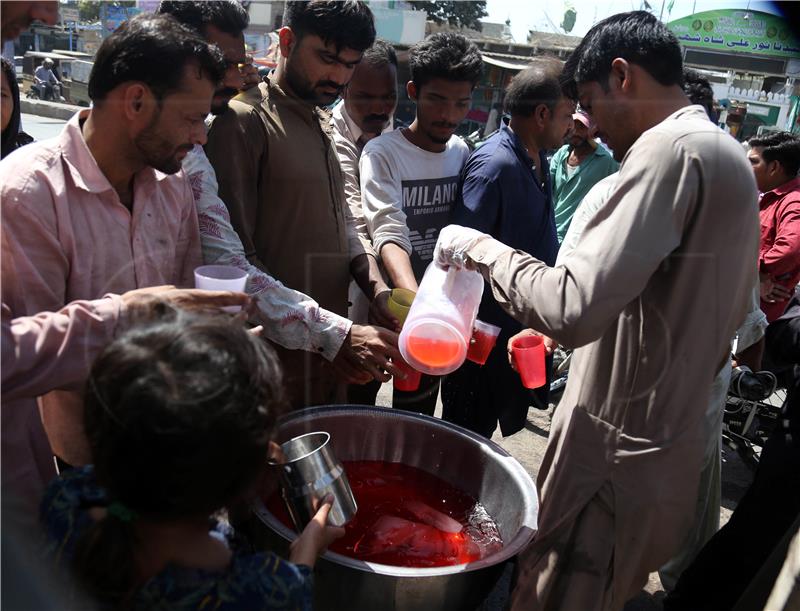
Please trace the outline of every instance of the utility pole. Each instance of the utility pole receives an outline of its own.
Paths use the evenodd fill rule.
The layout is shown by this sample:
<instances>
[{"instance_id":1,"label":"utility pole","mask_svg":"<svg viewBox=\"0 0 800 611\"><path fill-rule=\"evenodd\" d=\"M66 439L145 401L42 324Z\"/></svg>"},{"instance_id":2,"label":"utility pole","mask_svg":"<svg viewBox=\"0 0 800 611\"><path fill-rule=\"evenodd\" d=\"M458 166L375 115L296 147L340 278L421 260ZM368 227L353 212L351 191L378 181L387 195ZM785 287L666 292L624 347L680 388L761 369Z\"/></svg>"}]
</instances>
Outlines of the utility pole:
<instances>
[{"instance_id":1,"label":"utility pole","mask_svg":"<svg viewBox=\"0 0 800 611\"><path fill-rule=\"evenodd\" d=\"M663 21L663 14L666 0L662 0L662 3L660 11L659 20L659 21Z\"/></svg>"},{"instance_id":2,"label":"utility pole","mask_svg":"<svg viewBox=\"0 0 800 611\"><path fill-rule=\"evenodd\" d=\"M107 10L108 6L108 2L101 2L100 5L99 18L101 26L101 37L104 41L108 34L107 27L106 27L108 11Z\"/></svg>"}]
</instances>

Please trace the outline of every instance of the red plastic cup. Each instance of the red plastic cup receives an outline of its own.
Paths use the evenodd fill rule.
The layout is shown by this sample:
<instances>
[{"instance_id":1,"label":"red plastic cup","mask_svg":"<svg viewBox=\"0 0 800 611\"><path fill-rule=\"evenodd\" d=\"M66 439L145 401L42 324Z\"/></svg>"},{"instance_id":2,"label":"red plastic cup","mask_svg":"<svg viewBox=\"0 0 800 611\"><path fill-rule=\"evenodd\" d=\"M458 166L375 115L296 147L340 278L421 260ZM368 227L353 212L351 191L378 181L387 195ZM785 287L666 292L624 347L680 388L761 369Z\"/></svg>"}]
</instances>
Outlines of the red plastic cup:
<instances>
[{"instance_id":1,"label":"red plastic cup","mask_svg":"<svg viewBox=\"0 0 800 611\"><path fill-rule=\"evenodd\" d=\"M500 327L476 320L474 326L473 332L466 358L475 363L481 365L485 364L489 355L496 344L497 338L501 330Z\"/></svg>"},{"instance_id":2,"label":"red plastic cup","mask_svg":"<svg viewBox=\"0 0 800 611\"><path fill-rule=\"evenodd\" d=\"M545 358L545 349L542 336L532 336L519 337L512 342L512 353L516 367L519 373L524 387L531 389L539 388L544 385L546 381Z\"/></svg>"},{"instance_id":3,"label":"red plastic cup","mask_svg":"<svg viewBox=\"0 0 800 611\"><path fill-rule=\"evenodd\" d=\"M418 390L421 380L421 373L413 368L402 359L397 360L392 363L406 376L404 380L396 376L393 380L393 385L394 389L402 391L414 391Z\"/></svg>"}]
</instances>

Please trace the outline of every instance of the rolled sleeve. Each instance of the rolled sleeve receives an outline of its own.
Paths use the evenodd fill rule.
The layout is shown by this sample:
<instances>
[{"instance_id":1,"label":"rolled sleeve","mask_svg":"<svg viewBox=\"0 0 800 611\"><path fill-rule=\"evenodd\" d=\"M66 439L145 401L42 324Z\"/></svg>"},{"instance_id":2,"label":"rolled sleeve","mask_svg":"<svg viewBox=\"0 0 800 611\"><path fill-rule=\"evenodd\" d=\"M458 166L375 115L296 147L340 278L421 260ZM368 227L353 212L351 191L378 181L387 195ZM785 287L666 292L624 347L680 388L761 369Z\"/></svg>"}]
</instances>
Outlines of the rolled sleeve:
<instances>
[{"instance_id":1,"label":"rolled sleeve","mask_svg":"<svg viewBox=\"0 0 800 611\"><path fill-rule=\"evenodd\" d=\"M411 256L412 246L407 225L406 215L402 208L402 194L400 184L392 174L390 164L384 155L377 151L370 151L368 146L362 153L360 161L361 191L363 212L368 230L372 238L373 246L376 252L380 253L383 246L389 243L395 243L406 251Z\"/></svg>"}]
</instances>

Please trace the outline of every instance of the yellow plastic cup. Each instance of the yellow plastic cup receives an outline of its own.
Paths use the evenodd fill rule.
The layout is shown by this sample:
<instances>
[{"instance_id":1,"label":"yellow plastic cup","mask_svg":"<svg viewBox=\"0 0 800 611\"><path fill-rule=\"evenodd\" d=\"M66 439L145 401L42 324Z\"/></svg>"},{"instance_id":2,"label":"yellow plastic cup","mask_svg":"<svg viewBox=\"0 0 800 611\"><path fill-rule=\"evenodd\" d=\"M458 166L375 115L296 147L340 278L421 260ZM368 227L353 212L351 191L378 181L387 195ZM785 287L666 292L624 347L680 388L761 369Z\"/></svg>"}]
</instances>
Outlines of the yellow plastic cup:
<instances>
[{"instance_id":1,"label":"yellow plastic cup","mask_svg":"<svg viewBox=\"0 0 800 611\"><path fill-rule=\"evenodd\" d=\"M391 291L387 304L389 311L397 318L401 325L405 322L416 293L408 289L396 288Z\"/></svg>"}]
</instances>

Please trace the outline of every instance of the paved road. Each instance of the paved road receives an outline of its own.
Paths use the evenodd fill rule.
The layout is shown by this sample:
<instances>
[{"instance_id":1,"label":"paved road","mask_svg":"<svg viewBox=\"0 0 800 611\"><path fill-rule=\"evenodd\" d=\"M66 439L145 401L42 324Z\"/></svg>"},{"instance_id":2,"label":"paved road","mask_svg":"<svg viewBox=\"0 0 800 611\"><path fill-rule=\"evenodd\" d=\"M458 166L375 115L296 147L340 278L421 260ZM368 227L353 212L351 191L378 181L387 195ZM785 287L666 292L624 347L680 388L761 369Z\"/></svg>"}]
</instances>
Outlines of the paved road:
<instances>
[{"instance_id":1,"label":"paved road","mask_svg":"<svg viewBox=\"0 0 800 611\"><path fill-rule=\"evenodd\" d=\"M23 113L21 116L22 120L22 129L36 140L44 140L58 135L63 128L65 121L32 115Z\"/></svg>"}]
</instances>

